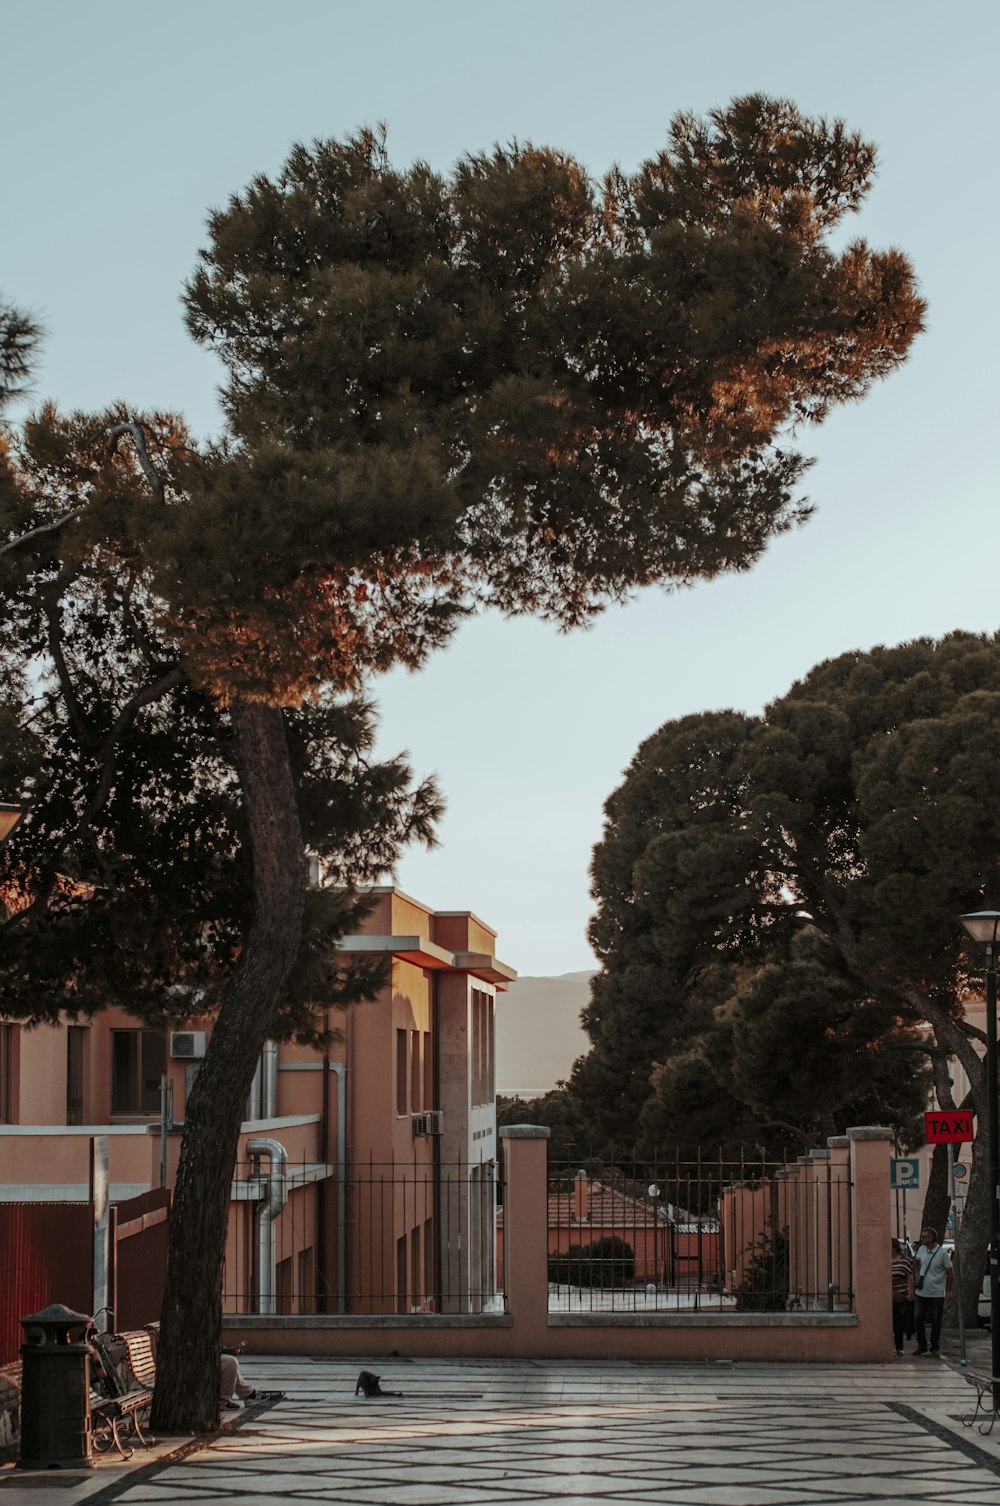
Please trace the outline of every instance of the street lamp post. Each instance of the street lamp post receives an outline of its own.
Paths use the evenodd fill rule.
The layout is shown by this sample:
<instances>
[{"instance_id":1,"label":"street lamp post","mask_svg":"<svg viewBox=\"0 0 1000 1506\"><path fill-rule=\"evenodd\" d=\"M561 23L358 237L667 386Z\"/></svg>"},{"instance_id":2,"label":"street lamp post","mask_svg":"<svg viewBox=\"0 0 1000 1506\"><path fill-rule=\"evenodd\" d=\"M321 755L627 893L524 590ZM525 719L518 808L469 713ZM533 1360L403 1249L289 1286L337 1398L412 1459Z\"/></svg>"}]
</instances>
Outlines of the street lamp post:
<instances>
[{"instance_id":1,"label":"street lamp post","mask_svg":"<svg viewBox=\"0 0 1000 1506\"><path fill-rule=\"evenodd\" d=\"M1000 911L985 911L962 915L959 919L966 931L984 952L986 993L986 1098L990 1176L989 1264L991 1305L991 1351L994 1405L1000 1402L1000 1116L998 1110L997 1041L997 954L1000 937Z\"/></svg>"},{"instance_id":2,"label":"street lamp post","mask_svg":"<svg viewBox=\"0 0 1000 1506\"><path fill-rule=\"evenodd\" d=\"M6 841L27 811L28 807L24 804L16 803L0 802L0 847Z\"/></svg>"}]
</instances>

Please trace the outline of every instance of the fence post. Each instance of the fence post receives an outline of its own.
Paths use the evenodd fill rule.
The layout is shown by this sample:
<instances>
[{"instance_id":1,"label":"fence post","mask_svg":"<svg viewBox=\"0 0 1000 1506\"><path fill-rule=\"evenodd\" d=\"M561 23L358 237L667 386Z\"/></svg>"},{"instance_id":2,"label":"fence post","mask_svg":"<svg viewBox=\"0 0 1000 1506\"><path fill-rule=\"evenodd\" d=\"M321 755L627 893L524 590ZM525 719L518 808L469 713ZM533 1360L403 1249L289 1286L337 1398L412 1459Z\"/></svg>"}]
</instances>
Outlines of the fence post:
<instances>
[{"instance_id":1,"label":"fence post","mask_svg":"<svg viewBox=\"0 0 1000 1506\"><path fill-rule=\"evenodd\" d=\"M550 1128L534 1125L501 1126L499 1134L505 1145L504 1242L504 1279L508 1309L516 1327L545 1329L548 1319L548 1197L547 1144Z\"/></svg>"},{"instance_id":2,"label":"fence post","mask_svg":"<svg viewBox=\"0 0 1000 1506\"><path fill-rule=\"evenodd\" d=\"M852 1273L855 1292L855 1309L861 1334L861 1359L884 1360L891 1354L891 1237L889 1167L892 1132L888 1127L849 1127L851 1175L853 1186Z\"/></svg>"},{"instance_id":3,"label":"fence post","mask_svg":"<svg viewBox=\"0 0 1000 1506\"><path fill-rule=\"evenodd\" d=\"M832 1187L831 1200L832 1233L830 1267L828 1275L828 1285L837 1289L832 1293L835 1310L852 1311L854 1294L850 1277L851 1267L850 1241L852 1237L850 1218L851 1207L850 1180L850 1142L847 1135L828 1137L827 1146L830 1154L829 1173Z\"/></svg>"}]
</instances>

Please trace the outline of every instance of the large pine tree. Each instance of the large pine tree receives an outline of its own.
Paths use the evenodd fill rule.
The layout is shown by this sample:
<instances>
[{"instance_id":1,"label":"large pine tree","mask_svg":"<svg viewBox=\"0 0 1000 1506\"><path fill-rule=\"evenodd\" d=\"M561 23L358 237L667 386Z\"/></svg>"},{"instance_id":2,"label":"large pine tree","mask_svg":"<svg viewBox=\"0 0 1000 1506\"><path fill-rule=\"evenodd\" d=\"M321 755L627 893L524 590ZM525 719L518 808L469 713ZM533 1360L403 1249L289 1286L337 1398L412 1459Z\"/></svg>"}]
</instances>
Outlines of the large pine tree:
<instances>
[{"instance_id":1,"label":"large pine tree","mask_svg":"<svg viewBox=\"0 0 1000 1506\"><path fill-rule=\"evenodd\" d=\"M209 220L210 241L187 291L188 325L225 363L226 441L207 454L171 456L168 476L136 428L117 442L137 444L149 495L140 509L142 562L191 684L228 710L253 868L254 902L188 1113L174 1208L156 1419L159 1426L196 1428L214 1416L221 1255L238 1122L253 1067L299 955L304 891L303 842L286 733L287 715L315 693L347 691L394 661L416 666L469 609L484 602L573 626L640 585L682 585L752 564L773 536L808 514L797 488L807 462L790 446L790 429L861 393L903 361L924 313L906 257L854 243L835 251L830 236L872 184L874 149L839 123L804 119L792 104L751 95L704 119L677 117L664 148L630 176L614 170L599 185L566 153L519 143L462 159L450 174L392 168L379 132L296 148L276 180L260 177Z\"/></svg>"},{"instance_id":2,"label":"large pine tree","mask_svg":"<svg viewBox=\"0 0 1000 1506\"><path fill-rule=\"evenodd\" d=\"M969 955L955 917L994 901L1000 876L1000 770L995 753L1000 726L1000 639L959 634L849 654L820 665L755 718L724 711L669 721L640 747L622 785L607 801L605 831L594 853L592 941L601 963L584 1020L594 1046L575 1066L568 1092L604 1139L631 1137L637 1125L646 1147L743 1142L802 1151L852 1122L890 1122L905 1139L933 1081L942 1103L951 1106L944 1062L956 1057L971 1083L970 1103L983 1125L989 1087L977 1048L985 1038L965 1017L962 1001L979 986L979 960ZM966 1270L983 1268L988 1184L984 1135L977 1138L964 1229Z\"/></svg>"}]
</instances>

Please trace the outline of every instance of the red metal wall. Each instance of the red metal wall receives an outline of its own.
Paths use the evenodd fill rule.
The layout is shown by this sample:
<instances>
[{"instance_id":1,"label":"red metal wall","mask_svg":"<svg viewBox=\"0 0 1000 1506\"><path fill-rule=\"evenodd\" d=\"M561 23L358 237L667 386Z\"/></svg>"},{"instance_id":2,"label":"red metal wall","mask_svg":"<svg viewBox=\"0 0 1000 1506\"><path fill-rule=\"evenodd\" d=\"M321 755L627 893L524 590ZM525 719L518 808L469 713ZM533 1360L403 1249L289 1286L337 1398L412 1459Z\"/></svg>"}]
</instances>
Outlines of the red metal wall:
<instances>
[{"instance_id":1,"label":"red metal wall","mask_svg":"<svg viewBox=\"0 0 1000 1506\"><path fill-rule=\"evenodd\" d=\"M18 1320L57 1302L89 1315L93 1286L93 1218L91 1204L0 1204L0 1365L18 1359L23 1333Z\"/></svg>"},{"instance_id":2,"label":"red metal wall","mask_svg":"<svg viewBox=\"0 0 1000 1506\"><path fill-rule=\"evenodd\" d=\"M166 1271L170 1193L165 1189L154 1189L149 1192L115 1205L113 1226L115 1275L114 1284L115 1328L119 1331L128 1331L158 1320L161 1311Z\"/></svg>"}]
</instances>

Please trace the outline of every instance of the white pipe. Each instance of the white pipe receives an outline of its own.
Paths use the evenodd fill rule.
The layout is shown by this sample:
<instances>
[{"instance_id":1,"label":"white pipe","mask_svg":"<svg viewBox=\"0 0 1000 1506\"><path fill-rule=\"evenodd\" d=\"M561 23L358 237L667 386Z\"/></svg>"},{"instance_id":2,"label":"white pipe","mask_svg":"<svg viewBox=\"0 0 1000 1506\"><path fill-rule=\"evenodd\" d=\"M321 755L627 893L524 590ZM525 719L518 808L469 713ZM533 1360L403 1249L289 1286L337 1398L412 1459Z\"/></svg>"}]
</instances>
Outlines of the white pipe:
<instances>
[{"instance_id":1,"label":"white pipe","mask_svg":"<svg viewBox=\"0 0 1000 1506\"><path fill-rule=\"evenodd\" d=\"M262 1117L262 1090L263 1064L260 1058L255 1069L250 1091L247 1117L250 1122L258 1122Z\"/></svg>"},{"instance_id":2,"label":"white pipe","mask_svg":"<svg viewBox=\"0 0 1000 1506\"><path fill-rule=\"evenodd\" d=\"M274 1041L266 1041L264 1048L263 1056L264 1068L263 1078L264 1086L263 1119L268 1120L277 1117L277 1093L278 1047Z\"/></svg>"},{"instance_id":3,"label":"white pipe","mask_svg":"<svg viewBox=\"0 0 1000 1506\"><path fill-rule=\"evenodd\" d=\"M258 1205L256 1211L257 1237L257 1312L271 1316L275 1311L274 1248L274 1222L287 1204L287 1149L279 1142L268 1137L252 1138L247 1141L247 1150L255 1160L262 1155L269 1157L268 1194Z\"/></svg>"},{"instance_id":4,"label":"white pipe","mask_svg":"<svg viewBox=\"0 0 1000 1506\"><path fill-rule=\"evenodd\" d=\"M327 1062L328 1069L337 1076L337 1187L338 1191L337 1220L337 1311L342 1314L346 1312L346 1154L347 1129L346 1070L345 1064L340 1062Z\"/></svg>"}]
</instances>

